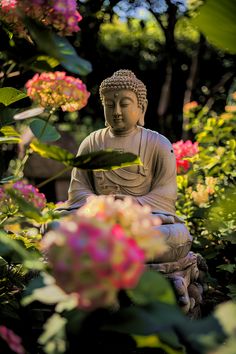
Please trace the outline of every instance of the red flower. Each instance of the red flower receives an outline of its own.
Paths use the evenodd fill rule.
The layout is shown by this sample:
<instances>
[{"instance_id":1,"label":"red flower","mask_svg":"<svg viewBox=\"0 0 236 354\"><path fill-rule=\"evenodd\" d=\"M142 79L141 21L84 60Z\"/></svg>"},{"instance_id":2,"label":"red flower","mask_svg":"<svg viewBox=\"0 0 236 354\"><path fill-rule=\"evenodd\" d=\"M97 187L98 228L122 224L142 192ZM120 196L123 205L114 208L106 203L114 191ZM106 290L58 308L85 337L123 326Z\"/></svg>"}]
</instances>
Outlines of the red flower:
<instances>
[{"instance_id":1,"label":"red flower","mask_svg":"<svg viewBox=\"0 0 236 354\"><path fill-rule=\"evenodd\" d=\"M177 169L177 173L187 172L191 165L189 161L185 158L192 157L197 154L199 150L198 147L198 142L193 143L189 140L185 141L181 140L173 144L173 147L176 158Z\"/></svg>"}]
</instances>

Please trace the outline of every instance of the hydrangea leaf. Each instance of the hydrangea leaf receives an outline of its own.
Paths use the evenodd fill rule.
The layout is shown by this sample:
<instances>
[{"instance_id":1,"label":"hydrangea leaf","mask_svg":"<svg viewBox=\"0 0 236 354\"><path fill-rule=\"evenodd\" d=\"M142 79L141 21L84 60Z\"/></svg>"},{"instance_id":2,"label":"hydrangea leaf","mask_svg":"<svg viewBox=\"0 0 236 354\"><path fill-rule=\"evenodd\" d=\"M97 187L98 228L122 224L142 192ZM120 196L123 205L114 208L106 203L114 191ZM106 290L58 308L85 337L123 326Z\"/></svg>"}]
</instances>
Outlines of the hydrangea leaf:
<instances>
[{"instance_id":1,"label":"hydrangea leaf","mask_svg":"<svg viewBox=\"0 0 236 354\"><path fill-rule=\"evenodd\" d=\"M140 305L144 305L157 300L165 303L174 304L176 303L176 298L174 294L173 290L168 280L164 276L157 272L147 270L142 276L137 286L133 289L126 291L133 302ZM150 283L152 285L150 288Z\"/></svg>"},{"instance_id":2,"label":"hydrangea leaf","mask_svg":"<svg viewBox=\"0 0 236 354\"><path fill-rule=\"evenodd\" d=\"M74 73L79 74L83 76L89 74L92 70L91 63L84 59L79 57L74 48L65 37L61 37L54 32L41 25L40 25L31 19L25 17L25 22L31 35L33 39L41 50L50 56L58 60L63 67L67 70Z\"/></svg>"},{"instance_id":3,"label":"hydrangea leaf","mask_svg":"<svg viewBox=\"0 0 236 354\"><path fill-rule=\"evenodd\" d=\"M216 46L221 49L234 54L236 53L236 43L235 39L236 35L236 25L235 18L236 6L236 2L231 0L207 0L203 6L199 8L199 14L191 20L193 24L197 26L201 32L203 32L209 41Z\"/></svg>"},{"instance_id":4,"label":"hydrangea leaf","mask_svg":"<svg viewBox=\"0 0 236 354\"><path fill-rule=\"evenodd\" d=\"M68 151L57 146L54 146L41 143L37 141L33 141L30 145L31 148L42 157L49 158L54 160L59 161L68 166L75 167L80 168L78 169L97 170L102 171L115 169L127 166L134 165L142 165L140 158L135 155L131 153L123 153L118 151L108 150L101 151L85 154L79 156L75 156Z\"/></svg>"},{"instance_id":5,"label":"hydrangea leaf","mask_svg":"<svg viewBox=\"0 0 236 354\"><path fill-rule=\"evenodd\" d=\"M9 106L9 105L22 99L27 97L27 95L23 92L11 87L3 87L5 88L0 88L0 103L4 104L5 106Z\"/></svg>"},{"instance_id":6,"label":"hydrangea leaf","mask_svg":"<svg viewBox=\"0 0 236 354\"><path fill-rule=\"evenodd\" d=\"M51 141L55 141L59 139L61 135L59 133L54 126L53 126L49 123L41 119L34 119L30 124L30 128L36 138L43 142Z\"/></svg>"},{"instance_id":7,"label":"hydrangea leaf","mask_svg":"<svg viewBox=\"0 0 236 354\"><path fill-rule=\"evenodd\" d=\"M58 146L54 145L49 145L41 143L36 140L34 140L30 145L30 146L34 152L38 153L40 156L62 162L63 163L67 165L68 165L70 161L74 158L74 155L68 151Z\"/></svg>"},{"instance_id":8,"label":"hydrangea leaf","mask_svg":"<svg viewBox=\"0 0 236 354\"><path fill-rule=\"evenodd\" d=\"M91 153L78 156L71 160L71 165L80 169L92 170L101 171L118 169L119 168L134 165L143 165L140 159L137 155L128 152L126 153L121 152L109 149L103 150Z\"/></svg>"}]
</instances>

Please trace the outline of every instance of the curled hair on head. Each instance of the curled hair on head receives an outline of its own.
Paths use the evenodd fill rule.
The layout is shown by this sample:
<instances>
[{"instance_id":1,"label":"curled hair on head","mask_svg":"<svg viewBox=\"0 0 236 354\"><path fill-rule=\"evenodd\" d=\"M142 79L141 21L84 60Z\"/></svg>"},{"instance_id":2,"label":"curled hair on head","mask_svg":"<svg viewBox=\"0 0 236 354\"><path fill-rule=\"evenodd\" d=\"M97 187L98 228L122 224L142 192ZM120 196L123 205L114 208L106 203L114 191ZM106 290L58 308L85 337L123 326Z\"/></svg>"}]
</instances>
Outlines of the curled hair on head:
<instances>
[{"instance_id":1,"label":"curled hair on head","mask_svg":"<svg viewBox=\"0 0 236 354\"><path fill-rule=\"evenodd\" d=\"M114 72L112 76L107 78L104 80L102 82L99 89L100 98L103 104L104 94L105 93L112 90L116 90L125 89L133 91L136 94L138 102L138 106L141 108L145 102L146 100L147 92L146 87L143 82L136 77L134 73L130 70L124 69L122 69L115 72Z\"/></svg>"}]
</instances>

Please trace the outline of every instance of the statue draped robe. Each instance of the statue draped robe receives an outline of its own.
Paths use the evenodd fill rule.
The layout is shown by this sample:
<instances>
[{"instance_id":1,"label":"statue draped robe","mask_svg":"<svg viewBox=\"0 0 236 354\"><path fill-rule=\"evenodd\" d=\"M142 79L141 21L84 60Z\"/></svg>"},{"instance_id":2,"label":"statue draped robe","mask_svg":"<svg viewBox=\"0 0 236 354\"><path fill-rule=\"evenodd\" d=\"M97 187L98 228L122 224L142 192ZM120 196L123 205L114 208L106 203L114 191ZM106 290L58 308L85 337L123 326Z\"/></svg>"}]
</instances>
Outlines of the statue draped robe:
<instances>
[{"instance_id":1,"label":"statue draped robe","mask_svg":"<svg viewBox=\"0 0 236 354\"><path fill-rule=\"evenodd\" d=\"M172 146L169 140L165 137L157 132L138 126L131 133L124 135L114 135L109 127L92 132L81 144L78 151L78 155L108 149L118 150L122 152L131 152L141 157L142 165L136 165L115 170L109 171L92 171L82 170L75 168L72 171L67 204L66 209L69 213L85 204L88 197L92 195L107 195L109 194L128 195L135 199L140 205L147 205L151 208L152 214L158 216L162 221L162 225L154 226L164 236L170 249L162 256L155 261L160 262L173 262L187 255L191 247L192 238L182 219L175 214L175 204L177 196L176 169L176 161Z\"/></svg>"}]
</instances>

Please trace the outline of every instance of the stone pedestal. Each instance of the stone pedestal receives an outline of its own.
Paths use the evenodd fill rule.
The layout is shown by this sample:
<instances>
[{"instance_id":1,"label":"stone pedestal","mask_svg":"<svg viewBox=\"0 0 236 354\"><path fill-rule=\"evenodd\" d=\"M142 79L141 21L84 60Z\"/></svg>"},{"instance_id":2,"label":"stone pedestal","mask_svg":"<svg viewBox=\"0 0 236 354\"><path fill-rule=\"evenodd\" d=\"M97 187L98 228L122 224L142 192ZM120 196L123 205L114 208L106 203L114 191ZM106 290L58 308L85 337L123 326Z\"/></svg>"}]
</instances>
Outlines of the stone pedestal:
<instances>
[{"instance_id":1,"label":"stone pedestal","mask_svg":"<svg viewBox=\"0 0 236 354\"><path fill-rule=\"evenodd\" d=\"M185 314L192 318L199 318L201 315L201 305L203 301L203 292L207 290L207 285L205 280L208 269L205 261L201 255L194 253L190 251L187 256L179 259L178 261L165 263L152 263L147 265L148 269L156 270L166 276L171 282L177 298L179 304L181 308Z\"/></svg>"}]
</instances>

